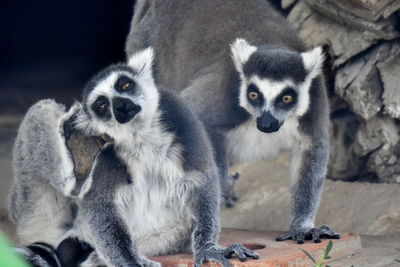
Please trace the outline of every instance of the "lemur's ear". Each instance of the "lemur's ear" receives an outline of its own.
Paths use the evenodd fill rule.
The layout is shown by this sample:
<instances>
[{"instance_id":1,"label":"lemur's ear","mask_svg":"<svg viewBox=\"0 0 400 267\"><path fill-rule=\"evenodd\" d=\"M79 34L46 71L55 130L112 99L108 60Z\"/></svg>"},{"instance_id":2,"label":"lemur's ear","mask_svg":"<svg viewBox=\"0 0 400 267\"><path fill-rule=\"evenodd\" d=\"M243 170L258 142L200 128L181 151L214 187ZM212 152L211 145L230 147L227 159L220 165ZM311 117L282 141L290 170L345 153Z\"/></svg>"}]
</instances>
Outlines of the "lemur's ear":
<instances>
[{"instance_id":1,"label":"lemur's ear","mask_svg":"<svg viewBox=\"0 0 400 267\"><path fill-rule=\"evenodd\" d=\"M309 51L301 53L302 59L303 57L304 66L306 70L309 74L307 74L313 78L314 78L320 74L322 69L325 58L324 54L321 47L317 47Z\"/></svg>"},{"instance_id":2,"label":"lemur's ear","mask_svg":"<svg viewBox=\"0 0 400 267\"><path fill-rule=\"evenodd\" d=\"M131 56L128 60L128 65L139 72L139 73L148 72L152 72L152 68L154 55L154 49L151 47L149 47L145 49L137 52Z\"/></svg>"},{"instance_id":3,"label":"lemur's ear","mask_svg":"<svg viewBox=\"0 0 400 267\"><path fill-rule=\"evenodd\" d=\"M250 45L246 40L239 38L238 38L230 45L231 49L232 57L237 71L242 72L242 66L247 62L253 52L254 53L257 49L257 47Z\"/></svg>"}]
</instances>

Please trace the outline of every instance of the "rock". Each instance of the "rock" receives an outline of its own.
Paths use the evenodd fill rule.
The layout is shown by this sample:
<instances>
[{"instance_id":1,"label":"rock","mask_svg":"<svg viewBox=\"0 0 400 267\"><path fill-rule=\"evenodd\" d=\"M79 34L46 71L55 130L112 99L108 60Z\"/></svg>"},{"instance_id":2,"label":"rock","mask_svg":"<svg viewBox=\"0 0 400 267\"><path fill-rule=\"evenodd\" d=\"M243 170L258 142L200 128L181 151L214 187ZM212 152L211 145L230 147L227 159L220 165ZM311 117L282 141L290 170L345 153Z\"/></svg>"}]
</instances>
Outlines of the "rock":
<instances>
[{"instance_id":1,"label":"rock","mask_svg":"<svg viewBox=\"0 0 400 267\"><path fill-rule=\"evenodd\" d=\"M400 143L393 146L386 144L381 147L381 148L371 154L367 163L367 171L376 173L379 182L390 183L400 183Z\"/></svg>"},{"instance_id":2,"label":"rock","mask_svg":"<svg viewBox=\"0 0 400 267\"><path fill-rule=\"evenodd\" d=\"M312 0L315 2L325 3L327 5L333 5L337 9L341 9L346 11L366 20L372 21L376 21L382 17L386 18L398 9L400 8L399 1L395 0L350 0L352 1L344 0Z\"/></svg>"},{"instance_id":3,"label":"rock","mask_svg":"<svg viewBox=\"0 0 400 267\"><path fill-rule=\"evenodd\" d=\"M349 10L341 6L340 1L324 0L306 0L307 3L316 11L331 19L348 27L359 30L360 34L367 35L371 35L370 39L371 38L390 40L395 38L399 36L399 32L396 27L397 22L395 16L388 18L382 18L378 19L371 21L369 20L372 16L365 18L353 13L354 8Z\"/></svg>"},{"instance_id":4,"label":"rock","mask_svg":"<svg viewBox=\"0 0 400 267\"><path fill-rule=\"evenodd\" d=\"M386 60L382 62L377 65L384 88L383 97L382 95L384 106L384 111L388 114L393 118L400 119L400 92L399 88L400 82L400 50L397 50L397 55L390 59Z\"/></svg>"},{"instance_id":5,"label":"rock","mask_svg":"<svg viewBox=\"0 0 400 267\"><path fill-rule=\"evenodd\" d=\"M330 53L334 60L333 67L340 66L354 56L365 50L378 41L378 38L373 34L362 34L356 29L352 29L331 20L315 12L303 1L299 1L293 8L289 14L288 19L295 28L298 29L300 37L310 46L320 46L325 44L329 44Z\"/></svg>"},{"instance_id":6,"label":"rock","mask_svg":"<svg viewBox=\"0 0 400 267\"><path fill-rule=\"evenodd\" d=\"M335 92L347 101L352 111L356 113L364 119L368 119L372 117L380 111L382 104L381 95L383 90L380 81L377 69L375 65L376 62L375 55L371 53L348 63L343 67L339 69L335 78Z\"/></svg>"},{"instance_id":7,"label":"rock","mask_svg":"<svg viewBox=\"0 0 400 267\"><path fill-rule=\"evenodd\" d=\"M281 3L281 8L285 10L290 8L295 4L297 0L282 0Z\"/></svg>"},{"instance_id":8,"label":"rock","mask_svg":"<svg viewBox=\"0 0 400 267\"><path fill-rule=\"evenodd\" d=\"M367 52L360 55L352 61L347 63L342 67L338 69L335 79L335 92L349 103L351 109L365 120L369 119L375 115L381 110L382 104L382 97L383 90L377 66L380 62L383 62L395 54L398 54L400 50L400 43L396 41L392 42L386 42L379 45ZM388 81L394 81L392 80L389 73L386 77ZM398 103L396 99L394 103Z\"/></svg>"},{"instance_id":9,"label":"rock","mask_svg":"<svg viewBox=\"0 0 400 267\"><path fill-rule=\"evenodd\" d=\"M360 156L364 156L381 148L387 146L391 148L396 147L400 140L399 134L399 130L393 120L386 116L379 115L374 117L369 120L362 122L356 136L355 152Z\"/></svg>"},{"instance_id":10,"label":"rock","mask_svg":"<svg viewBox=\"0 0 400 267\"><path fill-rule=\"evenodd\" d=\"M399 233L400 209L400 184L387 184L332 181L326 180L319 210L316 220L317 225L327 224L337 232L351 232L372 235L385 235ZM290 192L287 179L288 171L288 164L285 156L276 161L265 161L245 166L237 166L232 172L238 171L241 176L237 183L237 187L240 199L233 208L221 208L222 226L239 229L250 229L264 231L284 231L288 229L290 221Z\"/></svg>"}]
</instances>

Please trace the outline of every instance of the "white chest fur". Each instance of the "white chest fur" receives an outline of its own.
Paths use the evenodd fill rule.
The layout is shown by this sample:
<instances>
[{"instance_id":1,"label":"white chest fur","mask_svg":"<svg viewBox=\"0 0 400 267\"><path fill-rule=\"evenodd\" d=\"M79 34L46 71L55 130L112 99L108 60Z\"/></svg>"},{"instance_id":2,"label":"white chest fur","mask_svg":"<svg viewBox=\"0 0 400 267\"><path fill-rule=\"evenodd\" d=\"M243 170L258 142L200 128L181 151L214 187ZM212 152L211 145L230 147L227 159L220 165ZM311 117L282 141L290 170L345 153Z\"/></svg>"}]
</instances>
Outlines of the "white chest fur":
<instances>
[{"instance_id":1,"label":"white chest fur","mask_svg":"<svg viewBox=\"0 0 400 267\"><path fill-rule=\"evenodd\" d=\"M258 130L256 126L256 122L254 120L250 120L229 131L225 134L227 142L227 151L231 164L235 164L242 163L264 159L276 156L279 152L290 149L301 143L302 138L298 128L298 121L295 119L286 120L279 131L272 133L264 133Z\"/></svg>"},{"instance_id":2,"label":"white chest fur","mask_svg":"<svg viewBox=\"0 0 400 267\"><path fill-rule=\"evenodd\" d=\"M182 233L187 232L190 227L190 219L189 210L185 204L187 194L184 192L189 188L184 179L184 172L181 166L180 152L180 147L167 140L169 136L160 136L161 142L141 144L134 149L127 151L122 151L120 157L125 159L133 181L131 185L119 189L115 197L115 201L121 214L128 225L131 234L135 240L140 252L148 256L153 255L157 255L168 249L168 244L174 243L177 239L181 238Z\"/></svg>"}]
</instances>

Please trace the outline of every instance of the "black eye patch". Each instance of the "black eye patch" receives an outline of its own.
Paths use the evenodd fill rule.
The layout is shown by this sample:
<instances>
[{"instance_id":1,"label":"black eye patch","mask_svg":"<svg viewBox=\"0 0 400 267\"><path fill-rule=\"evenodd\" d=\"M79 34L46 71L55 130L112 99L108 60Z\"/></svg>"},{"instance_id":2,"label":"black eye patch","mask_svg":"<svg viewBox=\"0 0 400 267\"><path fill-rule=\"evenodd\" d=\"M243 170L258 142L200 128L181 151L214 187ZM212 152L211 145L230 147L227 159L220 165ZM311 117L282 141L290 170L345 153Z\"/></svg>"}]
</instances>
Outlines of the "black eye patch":
<instances>
[{"instance_id":1,"label":"black eye patch","mask_svg":"<svg viewBox=\"0 0 400 267\"><path fill-rule=\"evenodd\" d=\"M282 109L287 110L291 108L296 104L298 99L298 95L296 91L292 88L289 87L285 89L276 97L275 104L276 107Z\"/></svg>"},{"instance_id":2,"label":"black eye patch","mask_svg":"<svg viewBox=\"0 0 400 267\"><path fill-rule=\"evenodd\" d=\"M114 86L115 89L119 92L128 92L133 91L136 87L136 83L130 78L126 76L122 76L120 77L119 77Z\"/></svg>"},{"instance_id":3,"label":"black eye patch","mask_svg":"<svg viewBox=\"0 0 400 267\"><path fill-rule=\"evenodd\" d=\"M96 100L91 106L91 108L96 115L100 118L105 119L110 119L111 117L110 107L110 103L108 99L104 96L99 96Z\"/></svg>"},{"instance_id":4,"label":"black eye patch","mask_svg":"<svg viewBox=\"0 0 400 267\"><path fill-rule=\"evenodd\" d=\"M250 84L247 88L247 98L252 105L257 106L262 106L264 102L264 97L263 95L257 86L253 84Z\"/></svg>"}]
</instances>

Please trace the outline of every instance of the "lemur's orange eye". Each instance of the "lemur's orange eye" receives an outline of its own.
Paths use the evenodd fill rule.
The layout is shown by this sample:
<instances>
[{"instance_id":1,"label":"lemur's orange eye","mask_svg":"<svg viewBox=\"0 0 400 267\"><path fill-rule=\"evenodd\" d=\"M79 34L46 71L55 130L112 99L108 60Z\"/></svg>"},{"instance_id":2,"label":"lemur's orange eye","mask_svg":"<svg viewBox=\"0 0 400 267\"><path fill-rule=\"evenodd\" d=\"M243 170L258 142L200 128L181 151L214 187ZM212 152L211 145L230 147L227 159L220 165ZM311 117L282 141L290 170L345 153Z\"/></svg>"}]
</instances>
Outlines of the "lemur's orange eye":
<instances>
[{"instance_id":1,"label":"lemur's orange eye","mask_svg":"<svg viewBox=\"0 0 400 267\"><path fill-rule=\"evenodd\" d=\"M122 90L125 90L129 88L130 84L130 82L125 82L121 87Z\"/></svg>"},{"instance_id":2,"label":"lemur's orange eye","mask_svg":"<svg viewBox=\"0 0 400 267\"><path fill-rule=\"evenodd\" d=\"M100 112L104 111L106 107L106 103L104 103L100 105L97 107L98 112L99 111Z\"/></svg>"},{"instance_id":3,"label":"lemur's orange eye","mask_svg":"<svg viewBox=\"0 0 400 267\"><path fill-rule=\"evenodd\" d=\"M294 98L290 95L284 95L282 98L282 102L286 104L293 102Z\"/></svg>"},{"instance_id":4,"label":"lemur's orange eye","mask_svg":"<svg viewBox=\"0 0 400 267\"><path fill-rule=\"evenodd\" d=\"M258 100L259 98L259 94L256 92L250 92L249 91L248 96L251 100Z\"/></svg>"}]
</instances>

